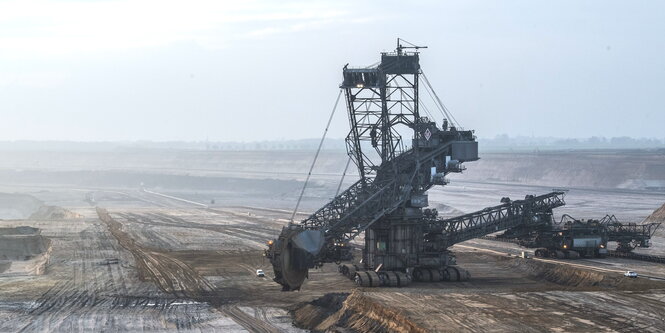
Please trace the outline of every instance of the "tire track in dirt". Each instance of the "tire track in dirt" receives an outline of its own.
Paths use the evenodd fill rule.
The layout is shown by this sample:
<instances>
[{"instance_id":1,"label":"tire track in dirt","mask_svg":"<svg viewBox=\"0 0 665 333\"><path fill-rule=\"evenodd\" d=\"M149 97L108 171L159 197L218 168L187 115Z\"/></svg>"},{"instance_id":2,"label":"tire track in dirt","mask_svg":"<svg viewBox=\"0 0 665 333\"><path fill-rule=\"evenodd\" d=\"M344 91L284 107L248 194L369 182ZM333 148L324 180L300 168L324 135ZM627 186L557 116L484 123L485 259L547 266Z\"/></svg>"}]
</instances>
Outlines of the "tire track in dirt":
<instances>
[{"instance_id":1,"label":"tire track in dirt","mask_svg":"<svg viewBox=\"0 0 665 333\"><path fill-rule=\"evenodd\" d=\"M234 320L235 322L244 327L252 332L271 333L278 333L281 331L276 328L266 321L263 321L258 318L251 316L235 306L222 306L219 310L226 315Z\"/></svg>"},{"instance_id":2,"label":"tire track in dirt","mask_svg":"<svg viewBox=\"0 0 665 333\"><path fill-rule=\"evenodd\" d=\"M98 216L106 225L119 244L133 255L139 272L142 278L151 280L164 292L181 297L185 297L212 305L222 313L235 321L239 325L252 332L263 332L272 333L281 331L267 321L263 321L249 315L238 308L230 304L234 299L232 290L224 290L216 289L211 283L183 261L173 257L163 251L143 246L130 237L122 228L122 224L111 217L105 209L97 208Z\"/></svg>"},{"instance_id":3,"label":"tire track in dirt","mask_svg":"<svg viewBox=\"0 0 665 333\"><path fill-rule=\"evenodd\" d=\"M113 213L129 221L154 226L177 227L185 227L216 232L231 236L235 236L244 240L251 240L262 245L268 240L274 237L276 233L275 229L256 227L252 227L251 231L245 227L237 225L212 225L193 222L161 213L147 213L143 215L132 213Z\"/></svg>"},{"instance_id":4,"label":"tire track in dirt","mask_svg":"<svg viewBox=\"0 0 665 333\"><path fill-rule=\"evenodd\" d=\"M97 212L100 218L107 226L110 232L122 247L127 250L133 255L140 274L143 278L152 280L164 292L180 296L184 296L190 298L198 298L210 295L215 288L206 280L185 263L169 256L156 249L147 248L139 244L124 231L122 229L122 224L111 217L106 210L97 207Z\"/></svg>"},{"instance_id":5,"label":"tire track in dirt","mask_svg":"<svg viewBox=\"0 0 665 333\"><path fill-rule=\"evenodd\" d=\"M67 273L67 279L60 280L38 297L24 313L12 320L8 327L14 327L16 331L30 332L37 331L61 331L76 330L76 327L94 327L94 325L103 325L103 318L96 322L81 321L81 317L91 317L106 318L111 311L139 311L162 312L177 300L169 295L146 295L135 286L128 290L125 281L127 276L122 273L123 268L119 265L104 264L104 258L118 257L118 251L123 251L112 238L100 237L101 234L108 234L103 224L96 224L79 232L78 237L58 245L74 250L70 254L73 264L65 269L50 273L57 274ZM68 251L60 247L61 251Z\"/></svg>"}]
</instances>

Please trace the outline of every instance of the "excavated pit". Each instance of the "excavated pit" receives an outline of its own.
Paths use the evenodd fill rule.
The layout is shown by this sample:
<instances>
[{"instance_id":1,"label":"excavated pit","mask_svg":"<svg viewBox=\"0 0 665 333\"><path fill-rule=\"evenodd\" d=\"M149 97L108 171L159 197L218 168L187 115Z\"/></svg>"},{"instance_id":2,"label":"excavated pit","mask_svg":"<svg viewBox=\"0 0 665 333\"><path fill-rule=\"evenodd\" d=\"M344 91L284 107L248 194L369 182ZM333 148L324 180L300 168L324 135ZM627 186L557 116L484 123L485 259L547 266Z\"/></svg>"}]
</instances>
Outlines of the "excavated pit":
<instances>
[{"instance_id":1,"label":"excavated pit","mask_svg":"<svg viewBox=\"0 0 665 333\"><path fill-rule=\"evenodd\" d=\"M479 311L484 315L493 316L493 301L505 298L506 306L517 306L511 300L529 300L537 294L547 297L554 295L570 295L570 293L589 292L600 297L606 293L620 292L631 297L653 290L665 290L665 282L643 278L632 279L625 277L619 272L605 272L577 267L564 263L552 263L539 260L487 255L497 261L495 267L502 267L494 272L495 278L485 276L483 272L474 281L473 277L468 283L418 284L409 288L388 289L382 288L365 290L357 289L350 293L329 293L310 302L301 303L291 308L290 312L295 326L315 332L407 332L456 331L456 326L445 328L431 325L435 320L419 311L419 304L431 304L443 318L454 311L450 307L465 304L464 310L470 312ZM483 284L507 274L515 282L513 287L506 285L504 290L499 286L484 289ZM487 327L485 323L478 323L477 327L471 322L461 326L469 328ZM485 290L486 293L475 294L479 290ZM524 280L533 281L528 284Z\"/></svg>"},{"instance_id":2,"label":"excavated pit","mask_svg":"<svg viewBox=\"0 0 665 333\"><path fill-rule=\"evenodd\" d=\"M290 311L296 326L316 332L428 332L397 310L382 304L363 295L362 291L354 290L351 294L335 293L327 294L311 302L302 303Z\"/></svg>"}]
</instances>

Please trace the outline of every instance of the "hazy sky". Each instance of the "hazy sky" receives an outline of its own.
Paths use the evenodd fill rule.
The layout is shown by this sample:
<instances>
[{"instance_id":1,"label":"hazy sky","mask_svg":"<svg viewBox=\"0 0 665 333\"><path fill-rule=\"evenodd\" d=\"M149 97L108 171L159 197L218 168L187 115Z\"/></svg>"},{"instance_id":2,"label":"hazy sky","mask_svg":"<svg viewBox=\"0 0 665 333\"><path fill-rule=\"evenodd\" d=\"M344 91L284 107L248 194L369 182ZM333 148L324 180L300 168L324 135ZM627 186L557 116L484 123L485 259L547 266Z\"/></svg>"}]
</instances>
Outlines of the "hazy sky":
<instances>
[{"instance_id":1,"label":"hazy sky","mask_svg":"<svg viewBox=\"0 0 665 333\"><path fill-rule=\"evenodd\" d=\"M478 137L493 137L498 134L570 137L608 136L665 137L665 1L306 1L154 1L148 0L52 1L0 0L0 140L200 140L245 141L320 137L338 90L343 64L368 65L378 61L380 51L394 50L396 37L430 47L422 52L421 65L440 96L463 126L475 130ZM331 137L343 137L349 129L342 103L330 132Z\"/></svg>"}]
</instances>

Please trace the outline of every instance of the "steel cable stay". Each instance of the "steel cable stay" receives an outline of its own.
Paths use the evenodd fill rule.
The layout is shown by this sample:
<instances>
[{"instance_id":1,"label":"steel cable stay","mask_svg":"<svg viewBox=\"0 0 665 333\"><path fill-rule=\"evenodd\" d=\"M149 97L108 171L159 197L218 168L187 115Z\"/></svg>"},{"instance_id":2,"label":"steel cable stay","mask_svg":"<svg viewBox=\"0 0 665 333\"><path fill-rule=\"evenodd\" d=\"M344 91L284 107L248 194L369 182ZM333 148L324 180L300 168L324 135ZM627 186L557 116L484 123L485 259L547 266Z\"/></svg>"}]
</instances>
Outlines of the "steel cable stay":
<instances>
[{"instance_id":1,"label":"steel cable stay","mask_svg":"<svg viewBox=\"0 0 665 333\"><path fill-rule=\"evenodd\" d=\"M436 105L437 101L441 112L447 116L458 128L461 128L460 124L452 114L443 103L436 93L423 70L421 72L422 76L426 85L426 90L432 99L434 99Z\"/></svg>"},{"instance_id":2,"label":"steel cable stay","mask_svg":"<svg viewBox=\"0 0 665 333\"><path fill-rule=\"evenodd\" d=\"M451 112L444 106L440 100L437 101L438 97L434 91L433 87L429 83L423 73L423 79L425 90L432 100L434 104L443 117L451 122L451 125L459 126L459 124L453 116Z\"/></svg>"},{"instance_id":3,"label":"steel cable stay","mask_svg":"<svg viewBox=\"0 0 665 333\"><path fill-rule=\"evenodd\" d=\"M444 114L455 124L459 127L460 125L452 113L445 105L441 100L428 79L425 73L421 72L424 81L426 85L425 86L427 92L439 109Z\"/></svg>"},{"instance_id":4,"label":"steel cable stay","mask_svg":"<svg viewBox=\"0 0 665 333\"><path fill-rule=\"evenodd\" d=\"M421 82L425 83L425 90L432 100L433 103L436 108L441 114L443 118L444 119L448 119L451 123L452 125L456 125L454 124L452 115L449 113L447 109L443 109L437 102L434 96L430 90L428 89L430 89L424 81L424 78Z\"/></svg>"},{"instance_id":5,"label":"steel cable stay","mask_svg":"<svg viewBox=\"0 0 665 333\"><path fill-rule=\"evenodd\" d=\"M422 100L419 100L418 103L419 103L419 107L423 109L428 116L429 116L431 120L435 120L434 116L432 114L429 110L429 109L426 105Z\"/></svg>"},{"instance_id":6,"label":"steel cable stay","mask_svg":"<svg viewBox=\"0 0 665 333\"><path fill-rule=\"evenodd\" d=\"M455 125L452 115L445 109L442 109L441 107L436 101L434 97L430 91L429 91L427 86L425 84L425 90L428 94L432 100L436 109L441 113L443 119L447 119L450 121L451 125ZM424 103L420 105L424 106ZM427 107L425 111L428 111ZM433 116L432 119L434 119Z\"/></svg>"},{"instance_id":7,"label":"steel cable stay","mask_svg":"<svg viewBox=\"0 0 665 333\"><path fill-rule=\"evenodd\" d=\"M338 196L342 186L344 180L350 164L351 160L352 160L350 155L347 160L347 162L341 178L337 189L335 195L336 198Z\"/></svg>"},{"instance_id":8,"label":"steel cable stay","mask_svg":"<svg viewBox=\"0 0 665 333\"><path fill-rule=\"evenodd\" d=\"M319 144L314 158L311 165L305 181L302 188L301 192L298 198L297 203L290 219L291 222L293 222L298 209L307 186L313 170L321 150L330 126L332 120L336 111L340 98L342 94L342 89L340 89L335 102L326 126ZM347 165L348 168L348 162Z\"/></svg>"}]
</instances>

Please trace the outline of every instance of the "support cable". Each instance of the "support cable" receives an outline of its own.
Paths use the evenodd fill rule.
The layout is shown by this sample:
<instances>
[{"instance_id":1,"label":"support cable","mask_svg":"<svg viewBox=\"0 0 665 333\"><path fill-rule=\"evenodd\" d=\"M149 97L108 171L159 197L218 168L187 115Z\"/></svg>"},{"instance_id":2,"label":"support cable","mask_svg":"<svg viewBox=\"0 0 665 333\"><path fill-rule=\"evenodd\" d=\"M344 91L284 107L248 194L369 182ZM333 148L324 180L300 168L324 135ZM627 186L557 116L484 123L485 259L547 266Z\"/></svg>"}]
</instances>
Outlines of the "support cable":
<instances>
[{"instance_id":1,"label":"support cable","mask_svg":"<svg viewBox=\"0 0 665 333\"><path fill-rule=\"evenodd\" d=\"M426 84L425 85L425 90L428 94L434 103L434 104L444 118L449 120L453 126L459 126L456 120L450 111L445 107L439 99L437 102L438 96L435 92L433 88L429 82L424 79Z\"/></svg>"},{"instance_id":2,"label":"support cable","mask_svg":"<svg viewBox=\"0 0 665 333\"><path fill-rule=\"evenodd\" d=\"M342 93L341 88L337 97L322 137L313 161L310 168L299 197L295 208L290 219L291 222L293 222L306 188L314 167L317 160L330 125L336 110L339 101Z\"/></svg>"},{"instance_id":3,"label":"support cable","mask_svg":"<svg viewBox=\"0 0 665 333\"><path fill-rule=\"evenodd\" d=\"M436 93L437 92L433 89L431 84L427 78L424 72L422 72L422 75L427 85L431 91L432 94L434 95L435 101L439 103L445 114L450 116L450 120L454 122L457 126L458 128L462 128L461 127L459 123L454 117L451 112L447 109L441 100Z\"/></svg>"},{"instance_id":4,"label":"support cable","mask_svg":"<svg viewBox=\"0 0 665 333\"><path fill-rule=\"evenodd\" d=\"M425 89L425 90L432 100L436 109L440 112L443 118L446 119L450 120L451 124L454 125L451 115L446 112L446 110L442 109L440 105L437 102L433 95L430 91L427 85L426 84L424 85Z\"/></svg>"},{"instance_id":5,"label":"support cable","mask_svg":"<svg viewBox=\"0 0 665 333\"><path fill-rule=\"evenodd\" d=\"M351 160L351 156L349 156L344 170L342 176L335 194L335 198L336 197L338 196L346 174L348 170Z\"/></svg>"},{"instance_id":6,"label":"support cable","mask_svg":"<svg viewBox=\"0 0 665 333\"><path fill-rule=\"evenodd\" d=\"M423 100L419 100L419 105L425 112L429 117L431 120L435 120L434 116L432 115L427 107L422 101Z\"/></svg>"}]
</instances>

